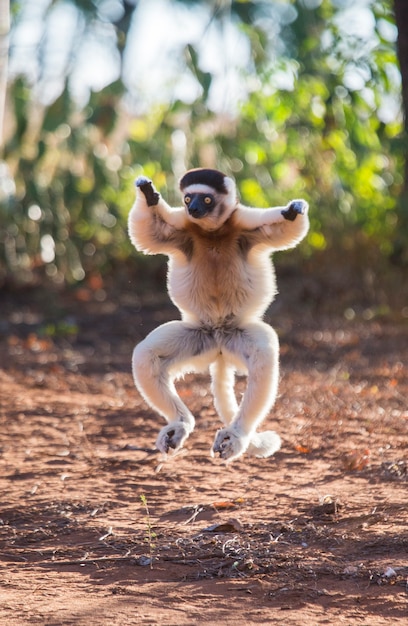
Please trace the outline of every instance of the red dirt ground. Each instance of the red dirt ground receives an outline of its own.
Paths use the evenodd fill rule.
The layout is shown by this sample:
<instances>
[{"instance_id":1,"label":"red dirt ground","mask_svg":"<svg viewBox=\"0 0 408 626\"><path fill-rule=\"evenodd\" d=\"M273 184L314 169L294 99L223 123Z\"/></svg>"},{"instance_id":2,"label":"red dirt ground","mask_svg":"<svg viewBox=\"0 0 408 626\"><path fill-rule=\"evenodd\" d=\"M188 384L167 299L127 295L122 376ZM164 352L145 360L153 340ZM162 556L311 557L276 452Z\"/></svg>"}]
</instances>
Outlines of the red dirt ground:
<instances>
[{"instance_id":1,"label":"red dirt ground","mask_svg":"<svg viewBox=\"0 0 408 626\"><path fill-rule=\"evenodd\" d=\"M0 535L0 623L5 626L26 624L126 626L132 624L188 625L221 623L246 626L259 623L313 626L320 624L378 625L408 623L408 586L407 437L408 425L408 319L395 315L381 320L364 310L348 322L344 316L318 316L296 306L289 313L281 303L267 317L279 332L281 344L281 378L279 399L264 428L275 428L283 438L283 449L269 460L243 458L227 466L208 454L219 423L212 406L207 377L187 377L179 386L180 394L198 417L197 426L182 453L164 462L153 448L156 435L163 423L141 399L133 385L130 368L132 346L154 327L176 314L168 306L151 300L141 304L134 295L107 296L78 291L76 299L35 291L29 295L3 295L0 325L1 474Z\"/></svg>"}]
</instances>

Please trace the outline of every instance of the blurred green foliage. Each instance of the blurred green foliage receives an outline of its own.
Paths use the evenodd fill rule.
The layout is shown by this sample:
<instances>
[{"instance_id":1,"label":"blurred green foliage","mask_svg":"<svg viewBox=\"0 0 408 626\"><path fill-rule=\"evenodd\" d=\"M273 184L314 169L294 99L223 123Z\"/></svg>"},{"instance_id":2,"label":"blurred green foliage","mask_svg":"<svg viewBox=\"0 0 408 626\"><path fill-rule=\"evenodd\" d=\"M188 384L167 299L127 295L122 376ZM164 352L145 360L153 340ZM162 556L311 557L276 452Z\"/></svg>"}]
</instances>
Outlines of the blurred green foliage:
<instances>
[{"instance_id":1,"label":"blurred green foliage","mask_svg":"<svg viewBox=\"0 0 408 626\"><path fill-rule=\"evenodd\" d=\"M394 41L384 37L384 23L393 24L390 2L372 1L370 6L375 24L370 46L357 35L347 35L336 20L344 1L296 0L285 2L232 1L226 14L221 3L215 3L211 20L232 20L247 38L251 52L250 65L240 78L248 94L235 114L220 114L211 109L209 102L214 76L201 68L200 53L192 43L184 51L185 72L190 72L202 89L193 103L176 100L155 106L142 116L129 116L122 105L126 89L122 77L98 93L92 93L86 105L78 109L70 91L68 76L62 94L51 104L40 109L25 78L19 76L10 87L9 99L12 108L13 132L4 150L0 173L0 283L30 281L44 273L58 283L83 281L86 276L104 274L125 261L131 252L126 229L126 218L134 197L133 180L143 169L170 203L179 203L177 180L184 167L215 166L235 176L243 203L259 206L280 205L295 197L305 197L312 206L312 228L301 254L310 255L317 251L340 255L351 263L354 255L362 256L368 247L386 260L391 254L398 223L396 208L401 189L405 147L400 116L388 117L379 115L386 98L397 100L399 87L394 78L397 65ZM123 53L135 4L126 1L124 18L116 22L119 50ZM89 19L97 19L98 1L74 2ZM273 19L280 19L279 46L271 38L267 28ZM359 78L358 87L350 83L350 75ZM294 9L290 15L282 13L284 7ZM193 8L201 2L184 2Z\"/></svg>"}]
</instances>

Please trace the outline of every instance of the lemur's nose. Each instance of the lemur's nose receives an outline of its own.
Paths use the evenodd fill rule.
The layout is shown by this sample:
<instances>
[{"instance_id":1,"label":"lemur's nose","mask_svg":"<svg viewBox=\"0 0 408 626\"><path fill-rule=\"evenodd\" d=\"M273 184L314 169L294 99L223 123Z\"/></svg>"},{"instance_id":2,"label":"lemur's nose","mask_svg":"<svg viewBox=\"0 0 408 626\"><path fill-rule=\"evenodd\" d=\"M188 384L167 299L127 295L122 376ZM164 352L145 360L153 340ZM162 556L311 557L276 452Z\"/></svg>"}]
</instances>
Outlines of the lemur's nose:
<instances>
[{"instance_id":1,"label":"lemur's nose","mask_svg":"<svg viewBox=\"0 0 408 626\"><path fill-rule=\"evenodd\" d=\"M202 199L199 195L192 196L192 198L188 206L188 211L191 216L195 218L199 218L204 216L208 210L207 206L204 203Z\"/></svg>"}]
</instances>

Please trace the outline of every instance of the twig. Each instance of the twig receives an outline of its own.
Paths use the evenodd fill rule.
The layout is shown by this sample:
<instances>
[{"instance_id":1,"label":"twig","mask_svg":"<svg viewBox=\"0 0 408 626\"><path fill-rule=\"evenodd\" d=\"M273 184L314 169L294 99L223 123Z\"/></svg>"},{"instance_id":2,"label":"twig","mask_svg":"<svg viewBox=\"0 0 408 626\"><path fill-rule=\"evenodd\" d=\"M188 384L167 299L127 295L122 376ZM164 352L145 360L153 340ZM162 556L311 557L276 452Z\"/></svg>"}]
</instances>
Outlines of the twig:
<instances>
[{"instance_id":1,"label":"twig","mask_svg":"<svg viewBox=\"0 0 408 626\"><path fill-rule=\"evenodd\" d=\"M108 556L82 559L39 561L35 562L35 566L77 565L81 565L104 562L133 562L138 566L140 557L128 555L130 556ZM160 558L156 556L156 560L160 560L177 564L194 565L203 560L225 558L225 554L219 552L216 554L210 554L206 553L195 555L195 558L185 559L181 559L178 557L164 556Z\"/></svg>"},{"instance_id":2,"label":"twig","mask_svg":"<svg viewBox=\"0 0 408 626\"><path fill-rule=\"evenodd\" d=\"M156 547L152 540L156 538L156 534L153 530L151 522L150 514L145 494L141 494L140 497L142 503L145 509L146 515L146 535L145 540L148 544L149 548L150 564L151 569L153 565L153 551L155 547Z\"/></svg>"},{"instance_id":3,"label":"twig","mask_svg":"<svg viewBox=\"0 0 408 626\"><path fill-rule=\"evenodd\" d=\"M95 563L102 562L108 562L135 561L137 564L137 557L133 556L106 556L104 557L98 557L86 559L59 560L43 561L39 561L35 562L36 566L74 565L82 565Z\"/></svg>"},{"instance_id":4,"label":"twig","mask_svg":"<svg viewBox=\"0 0 408 626\"><path fill-rule=\"evenodd\" d=\"M194 507L194 511L192 515L185 521L182 523L185 525L189 524L190 522L194 522L197 516L204 510L204 506L197 505Z\"/></svg>"}]
</instances>

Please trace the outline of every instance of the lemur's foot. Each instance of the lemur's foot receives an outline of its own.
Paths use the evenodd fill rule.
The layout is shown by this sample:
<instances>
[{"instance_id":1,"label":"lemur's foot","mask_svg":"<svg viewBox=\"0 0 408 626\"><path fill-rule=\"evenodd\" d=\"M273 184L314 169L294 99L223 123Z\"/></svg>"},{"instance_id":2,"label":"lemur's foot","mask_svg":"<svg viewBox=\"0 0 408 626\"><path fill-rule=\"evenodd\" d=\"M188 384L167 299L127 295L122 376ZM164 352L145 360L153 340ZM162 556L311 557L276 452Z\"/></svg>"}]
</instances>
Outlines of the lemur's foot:
<instances>
[{"instance_id":1,"label":"lemur's foot","mask_svg":"<svg viewBox=\"0 0 408 626\"><path fill-rule=\"evenodd\" d=\"M281 448L281 438L275 431L265 431L260 433L255 433L251 436L250 443L247 450L248 455L260 458L265 458L271 456Z\"/></svg>"},{"instance_id":2,"label":"lemur's foot","mask_svg":"<svg viewBox=\"0 0 408 626\"><path fill-rule=\"evenodd\" d=\"M144 176L139 176L136 180L136 187L140 188L145 197L148 206L153 206L157 205L160 198L160 194L156 191L154 186L151 180Z\"/></svg>"},{"instance_id":3,"label":"lemur's foot","mask_svg":"<svg viewBox=\"0 0 408 626\"><path fill-rule=\"evenodd\" d=\"M246 450L252 439L248 436L240 433L232 427L231 426L221 429L217 432L212 450L212 454L218 454L224 460L231 461L241 456Z\"/></svg>"},{"instance_id":4,"label":"lemur's foot","mask_svg":"<svg viewBox=\"0 0 408 626\"><path fill-rule=\"evenodd\" d=\"M160 432L156 441L156 446L159 451L167 454L171 448L175 451L181 448L192 430L189 426L182 422L174 422L164 427Z\"/></svg>"},{"instance_id":5,"label":"lemur's foot","mask_svg":"<svg viewBox=\"0 0 408 626\"><path fill-rule=\"evenodd\" d=\"M295 200L290 202L287 208L281 211L281 213L285 219L290 221L294 221L298 215L304 215L307 209L307 205L306 201L302 200Z\"/></svg>"}]
</instances>

